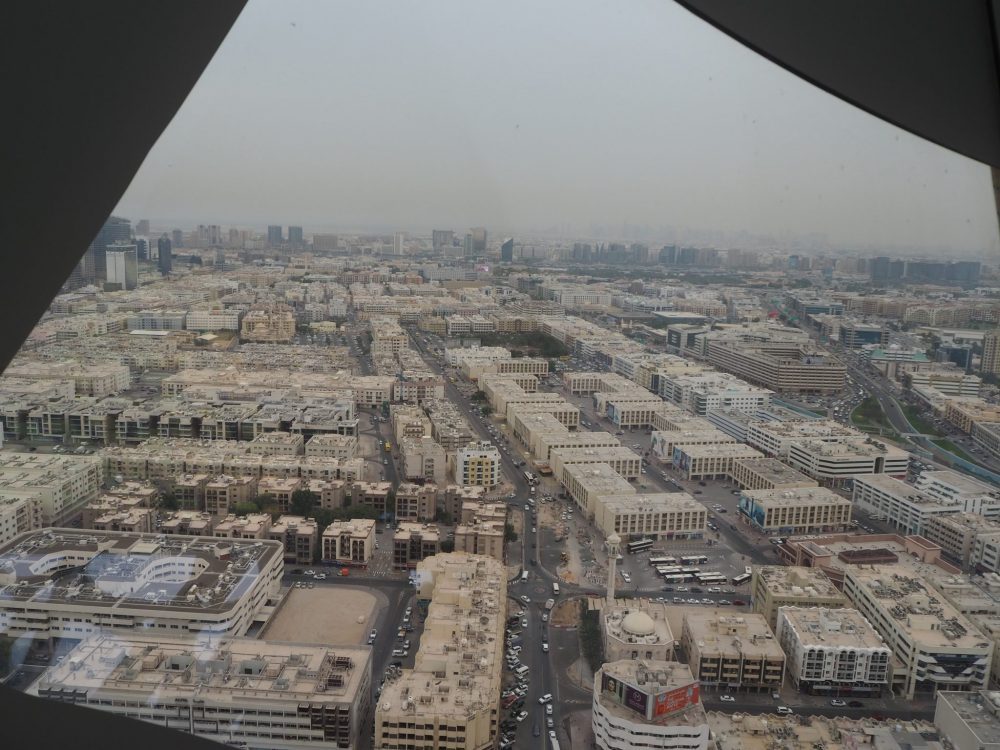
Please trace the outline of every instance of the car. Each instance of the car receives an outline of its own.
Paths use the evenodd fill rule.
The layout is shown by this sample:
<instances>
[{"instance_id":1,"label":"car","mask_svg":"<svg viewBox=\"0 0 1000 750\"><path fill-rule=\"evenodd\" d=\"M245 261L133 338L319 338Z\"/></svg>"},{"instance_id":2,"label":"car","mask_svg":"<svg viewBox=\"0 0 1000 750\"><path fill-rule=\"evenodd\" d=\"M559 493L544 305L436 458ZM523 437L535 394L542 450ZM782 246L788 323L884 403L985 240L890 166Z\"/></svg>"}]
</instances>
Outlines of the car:
<instances>
[{"instance_id":1,"label":"car","mask_svg":"<svg viewBox=\"0 0 1000 750\"><path fill-rule=\"evenodd\" d=\"M864 707L864 705L861 701L853 700L849 702L848 701L848 706L852 708L860 708Z\"/></svg>"},{"instance_id":2,"label":"car","mask_svg":"<svg viewBox=\"0 0 1000 750\"><path fill-rule=\"evenodd\" d=\"M530 604L531 600L528 596L524 595L523 594L520 598L521 601L527 604Z\"/></svg>"},{"instance_id":3,"label":"car","mask_svg":"<svg viewBox=\"0 0 1000 750\"><path fill-rule=\"evenodd\" d=\"M726 599L721 599L716 603L721 606L727 606L731 605L731 601Z\"/></svg>"},{"instance_id":4,"label":"car","mask_svg":"<svg viewBox=\"0 0 1000 750\"><path fill-rule=\"evenodd\" d=\"M546 715L552 715L553 713L553 706L550 702L546 705L545 712L546 710Z\"/></svg>"},{"instance_id":5,"label":"car","mask_svg":"<svg viewBox=\"0 0 1000 750\"><path fill-rule=\"evenodd\" d=\"M527 619L523 617L520 623L521 627L523 628L527 627L528 623Z\"/></svg>"},{"instance_id":6,"label":"car","mask_svg":"<svg viewBox=\"0 0 1000 750\"><path fill-rule=\"evenodd\" d=\"M317 580L325 580L328 576L324 573L318 573L313 577Z\"/></svg>"},{"instance_id":7,"label":"car","mask_svg":"<svg viewBox=\"0 0 1000 750\"><path fill-rule=\"evenodd\" d=\"M548 735L551 741L556 739L556 733L554 729L550 729L548 732Z\"/></svg>"},{"instance_id":8,"label":"car","mask_svg":"<svg viewBox=\"0 0 1000 750\"><path fill-rule=\"evenodd\" d=\"M672 601L674 602L672 603L679 604L684 603L684 599L680 597L673 597Z\"/></svg>"},{"instance_id":9,"label":"car","mask_svg":"<svg viewBox=\"0 0 1000 750\"><path fill-rule=\"evenodd\" d=\"M554 727L554 719L551 717L547 717L546 720L546 724L549 729L555 728Z\"/></svg>"},{"instance_id":10,"label":"car","mask_svg":"<svg viewBox=\"0 0 1000 750\"><path fill-rule=\"evenodd\" d=\"M720 696L720 700L724 702L736 702L736 700L734 696L725 694Z\"/></svg>"},{"instance_id":11,"label":"car","mask_svg":"<svg viewBox=\"0 0 1000 750\"><path fill-rule=\"evenodd\" d=\"M833 699L830 703L831 706L838 707L846 707L847 703L840 699Z\"/></svg>"},{"instance_id":12,"label":"car","mask_svg":"<svg viewBox=\"0 0 1000 750\"><path fill-rule=\"evenodd\" d=\"M784 706L779 706L775 709L779 715L790 715L794 713L791 708Z\"/></svg>"},{"instance_id":13,"label":"car","mask_svg":"<svg viewBox=\"0 0 1000 750\"><path fill-rule=\"evenodd\" d=\"M528 716L528 712L523 710L521 712L517 714L517 721L520 722L524 720Z\"/></svg>"},{"instance_id":14,"label":"car","mask_svg":"<svg viewBox=\"0 0 1000 750\"><path fill-rule=\"evenodd\" d=\"M316 575L316 571L310 569L305 571L304 575L308 576L312 576Z\"/></svg>"},{"instance_id":15,"label":"car","mask_svg":"<svg viewBox=\"0 0 1000 750\"><path fill-rule=\"evenodd\" d=\"M549 649L549 645L547 642L543 642L541 646L542 650L544 653L548 653Z\"/></svg>"},{"instance_id":16,"label":"car","mask_svg":"<svg viewBox=\"0 0 1000 750\"><path fill-rule=\"evenodd\" d=\"M546 613L545 612L542 616L542 621L544 622L548 622L549 618L549 615Z\"/></svg>"},{"instance_id":17,"label":"car","mask_svg":"<svg viewBox=\"0 0 1000 750\"><path fill-rule=\"evenodd\" d=\"M408 652L402 649L397 648L392 651L391 655L394 657L406 657L408 654Z\"/></svg>"},{"instance_id":18,"label":"car","mask_svg":"<svg viewBox=\"0 0 1000 750\"><path fill-rule=\"evenodd\" d=\"M745 601L740 599L737 599L733 600L733 605L736 606L743 606L745 605Z\"/></svg>"}]
</instances>

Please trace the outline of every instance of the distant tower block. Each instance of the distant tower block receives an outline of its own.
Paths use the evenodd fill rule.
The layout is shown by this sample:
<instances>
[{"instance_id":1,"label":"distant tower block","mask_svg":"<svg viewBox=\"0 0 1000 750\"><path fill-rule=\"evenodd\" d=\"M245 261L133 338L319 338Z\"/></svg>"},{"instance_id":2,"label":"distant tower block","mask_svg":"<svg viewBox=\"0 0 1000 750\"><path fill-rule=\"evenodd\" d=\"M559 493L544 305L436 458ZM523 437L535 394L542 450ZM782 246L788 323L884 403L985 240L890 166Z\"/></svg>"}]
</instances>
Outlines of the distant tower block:
<instances>
[{"instance_id":1,"label":"distant tower block","mask_svg":"<svg viewBox=\"0 0 1000 750\"><path fill-rule=\"evenodd\" d=\"M607 592L607 602L608 606L613 606L615 599L616 566L617 558L620 553L621 538L616 533L612 533L607 539L605 544L609 554Z\"/></svg>"}]
</instances>

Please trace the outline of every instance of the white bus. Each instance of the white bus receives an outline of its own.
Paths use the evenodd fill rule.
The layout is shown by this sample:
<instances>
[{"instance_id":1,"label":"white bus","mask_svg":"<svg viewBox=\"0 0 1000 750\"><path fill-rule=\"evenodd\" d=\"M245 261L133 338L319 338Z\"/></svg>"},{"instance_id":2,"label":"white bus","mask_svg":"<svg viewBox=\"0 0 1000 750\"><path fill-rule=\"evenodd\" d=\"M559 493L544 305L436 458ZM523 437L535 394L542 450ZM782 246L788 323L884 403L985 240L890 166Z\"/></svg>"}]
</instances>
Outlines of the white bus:
<instances>
[{"instance_id":1,"label":"white bus","mask_svg":"<svg viewBox=\"0 0 1000 750\"><path fill-rule=\"evenodd\" d=\"M644 539L642 540L633 541L628 543L626 548L629 553L633 554L651 549L653 542L651 539Z\"/></svg>"},{"instance_id":2,"label":"white bus","mask_svg":"<svg viewBox=\"0 0 1000 750\"><path fill-rule=\"evenodd\" d=\"M649 557L649 564L654 567L662 565L676 565L676 558L665 556L654 556Z\"/></svg>"},{"instance_id":3,"label":"white bus","mask_svg":"<svg viewBox=\"0 0 1000 750\"><path fill-rule=\"evenodd\" d=\"M752 575L748 573L744 573L733 577L731 580L731 584L734 586L739 586L748 583L751 579Z\"/></svg>"},{"instance_id":4,"label":"white bus","mask_svg":"<svg viewBox=\"0 0 1000 750\"><path fill-rule=\"evenodd\" d=\"M528 483L532 484L537 481L536 475L529 471L524 471L524 475Z\"/></svg>"},{"instance_id":5,"label":"white bus","mask_svg":"<svg viewBox=\"0 0 1000 750\"><path fill-rule=\"evenodd\" d=\"M685 556L680 559L682 565L686 566L693 565L700 565L708 562L708 557L704 555L694 555L690 556Z\"/></svg>"}]
</instances>

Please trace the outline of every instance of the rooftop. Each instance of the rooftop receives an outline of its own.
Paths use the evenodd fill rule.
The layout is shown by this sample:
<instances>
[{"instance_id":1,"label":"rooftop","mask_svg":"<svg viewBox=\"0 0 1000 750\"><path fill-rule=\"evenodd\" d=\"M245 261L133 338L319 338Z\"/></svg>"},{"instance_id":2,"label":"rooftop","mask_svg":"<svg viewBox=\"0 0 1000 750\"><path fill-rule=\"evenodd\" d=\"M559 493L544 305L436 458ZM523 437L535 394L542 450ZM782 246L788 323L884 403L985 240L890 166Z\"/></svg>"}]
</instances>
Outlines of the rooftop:
<instances>
[{"instance_id":1,"label":"rooftop","mask_svg":"<svg viewBox=\"0 0 1000 750\"><path fill-rule=\"evenodd\" d=\"M779 612L779 622L783 617L788 625L797 633L799 641L804 645L819 645L823 647L872 648L886 647L882 638L864 616L854 609L844 608L838 609L791 607L780 607Z\"/></svg>"}]
</instances>

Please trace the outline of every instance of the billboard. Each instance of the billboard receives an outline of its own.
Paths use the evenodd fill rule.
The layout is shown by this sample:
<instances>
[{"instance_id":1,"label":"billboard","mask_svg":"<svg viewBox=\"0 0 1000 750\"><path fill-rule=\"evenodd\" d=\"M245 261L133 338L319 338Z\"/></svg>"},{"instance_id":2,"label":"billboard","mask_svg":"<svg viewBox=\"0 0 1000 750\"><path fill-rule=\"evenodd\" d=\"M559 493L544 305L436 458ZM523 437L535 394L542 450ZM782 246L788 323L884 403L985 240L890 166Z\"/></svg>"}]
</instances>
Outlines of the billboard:
<instances>
[{"instance_id":1,"label":"billboard","mask_svg":"<svg viewBox=\"0 0 1000 750\"><path fill-rule=\"evenodd\" d=\"M606 674L602 674L602 691L611 695L621 704L624 699L624 683L617 679Z\"/></svg>"},{"instance_id":2,"label":"billboard","mask_svg":"<svg viewBox=\"0 0 1000 750\"><path fill-rule=\"evenodd\" d=\"M693 682L687 685L655 696L652 717L668 715L686 708L699 702L699 682Z\"/></svg>"},{"instance_id":3,"label":"billboard","mask_svg":"<svg viewBox=\"0 0 1000 750\"><path fill-rule=\"evenodd\" d=\"M629 685L625 685L624 696L624 705L635 711L646 718L649 699L649 695Z\"/></svg>"}]
</instances>

